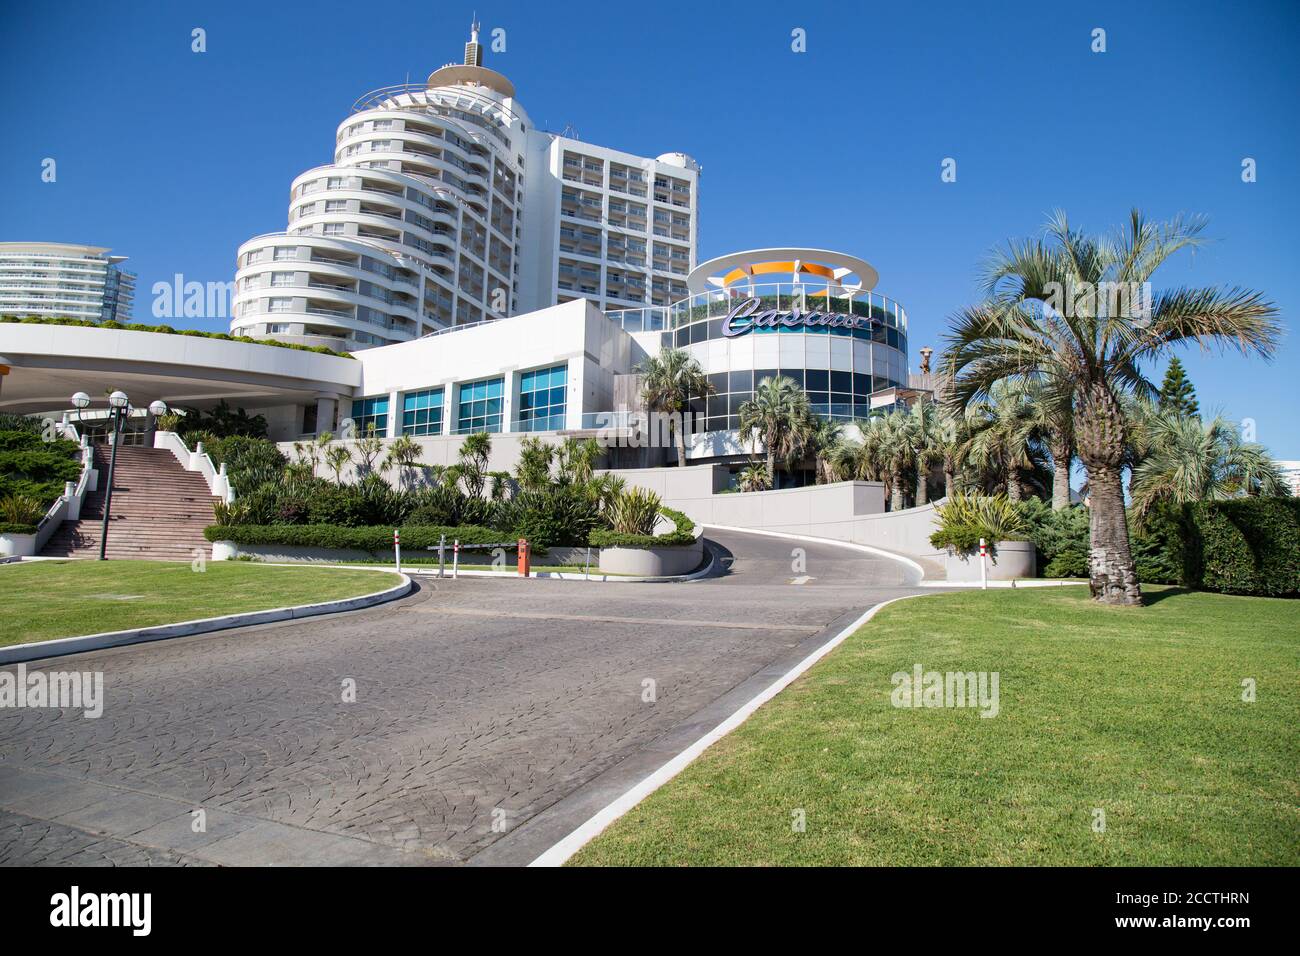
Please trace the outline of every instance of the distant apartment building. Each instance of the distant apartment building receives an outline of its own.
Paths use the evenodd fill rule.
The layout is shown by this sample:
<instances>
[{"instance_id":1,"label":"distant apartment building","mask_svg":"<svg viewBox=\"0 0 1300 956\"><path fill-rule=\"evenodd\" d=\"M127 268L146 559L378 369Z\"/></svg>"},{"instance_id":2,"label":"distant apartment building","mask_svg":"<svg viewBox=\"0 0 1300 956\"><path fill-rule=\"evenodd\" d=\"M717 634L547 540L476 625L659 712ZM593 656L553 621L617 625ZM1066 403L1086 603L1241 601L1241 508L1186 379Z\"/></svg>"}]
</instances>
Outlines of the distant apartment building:
<instances>
[{"instance_id":1,"label":"distant apartment building","mask_svg":"<svg viewBox=\"0 0 1300 956\"><path fill-rule=\"evenodd\" d=\"M250 239L239 248L232 333L347 350L394 344L451 328L540 309L576 298L587 298L603 310L667 304L685 295L685 277L696 262L699 166L681 152L647 159L536 129L506 76L484 67L475 23L463 62L436 69L425 83L386 87L363 96L337 130L333 163L303 173L292 182L287 230Z\"/></svg>"},{"instance_id":2,"label":"distant apartment building","mask_svg":"<svg viewBox=\"0 0 1300 956\"><path fill-rule=\"evenodd\" d=\"M1288 485L1293 496L1300 496L1300 460L1280 460L1277 463L1284 479Z\"/></svg>"},{"instance_id":3,"label":"distant apartment building","mask_svg":"<svg viewBox=\"0 0 1300 956\"><path fill-rule=\"evenodd\" d=\"M0 242L0 315L37 316L57 316L98 321L112 320L126 322L131 320L136 275L119 267L126 257L109 255L111 249L83 245L58 243Z\"/></svg>"}]
</instances>

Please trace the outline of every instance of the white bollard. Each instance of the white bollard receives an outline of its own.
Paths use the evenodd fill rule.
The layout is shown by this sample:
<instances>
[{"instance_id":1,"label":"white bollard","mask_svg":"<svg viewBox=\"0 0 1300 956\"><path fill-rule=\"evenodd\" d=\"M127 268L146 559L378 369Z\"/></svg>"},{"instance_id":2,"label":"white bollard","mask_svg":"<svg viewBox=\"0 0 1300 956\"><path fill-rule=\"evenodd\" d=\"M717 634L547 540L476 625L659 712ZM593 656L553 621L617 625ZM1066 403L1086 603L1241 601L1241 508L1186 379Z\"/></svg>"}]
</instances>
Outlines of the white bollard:
<instances>
[{"instance_id":1,"label":"white bollard","mask_svg":"<svg viewBox=\"0 0 1300 956\"><path fill-rule=\"evenodd\" d=\"M397 573L401 573L401 567L400 538L399 529L394 529L393 535L394 541L396 568Z\"/></svg>"},{"instance_id":2,"label":"white bollard","mask_svg":"<svg viewBox=\"0 0 1300 956\"><path fill-rule=\"evenodd\" d=\"M979 546L981 577L981 589L987 589L987 568L986 564L987 548L987 544L985 538L979 538Z\"/></svg>"}]
</instances>

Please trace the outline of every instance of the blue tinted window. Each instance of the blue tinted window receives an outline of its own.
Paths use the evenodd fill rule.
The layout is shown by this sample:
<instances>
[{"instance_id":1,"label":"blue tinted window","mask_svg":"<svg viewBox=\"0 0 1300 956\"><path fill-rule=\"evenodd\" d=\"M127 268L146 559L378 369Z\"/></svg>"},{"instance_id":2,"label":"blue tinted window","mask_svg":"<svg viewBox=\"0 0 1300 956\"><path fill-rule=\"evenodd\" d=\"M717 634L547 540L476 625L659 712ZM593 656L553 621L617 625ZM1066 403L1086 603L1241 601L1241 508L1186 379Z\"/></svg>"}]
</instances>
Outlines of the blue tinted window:
<instances>
[{"instance_id":1,"label":"blue tinted window","mask_svg":"<svg viewBox=\"0 0 1300 956\"><path fill-rule=\"evenodd\" d=\"M521 373L520 388L519 431L552 431L564 428L566 409L567 364Z\"/></svg>"},{"instance_id":2,"label":"blue tinted window","mask_svg":"<svg viewBox=\"0 0 1300 956\"><path fill-rule=\"evenodd\" d=\"M375 433L380 436L386 435L388 422L389 400L387 396L357 399L352 402L352 418L355 424L356 433L357 437L364 437L369 431L372 425Z\"/></svg>"},{"instance_id":3,"label":"blue tinted window","mask_svg":"<svg viewBox=\"0 0 1300 956\"><path fill-rule=\"evenodd\" d=\"M444 393L442 388L404 393L403 401L402 435L432 435L441 434L443 426Z\"/></svg>"},{"instance_id":4,"label":"blue tinted window","mask_svg":"<svg viewBox=\"0 0 1300 956\"><path fill-rule=\"evenodd\" d=\"M490 432L501 432L503 401L503 378L497 378L458 384L458 404L457 433Z\"/></svg>"}]
</instances>

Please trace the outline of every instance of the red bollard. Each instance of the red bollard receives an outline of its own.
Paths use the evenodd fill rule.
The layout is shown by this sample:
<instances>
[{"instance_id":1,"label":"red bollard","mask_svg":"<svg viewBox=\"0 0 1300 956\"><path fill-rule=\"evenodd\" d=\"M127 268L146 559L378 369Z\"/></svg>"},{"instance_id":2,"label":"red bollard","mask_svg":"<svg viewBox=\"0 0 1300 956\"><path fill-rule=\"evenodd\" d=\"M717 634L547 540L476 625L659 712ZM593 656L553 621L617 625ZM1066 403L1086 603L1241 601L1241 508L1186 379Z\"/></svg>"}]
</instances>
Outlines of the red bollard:
<instances>
[{"instance_id":1,"label":"red bollard","mask_svg":"<svg viewBox=\"0 0 1300 956\"><path fill-rule=\"evenodd\" d=\"M530 573L530 561L529 546L526 539L520 538L517 543L518 564L517 565L519 575L527 577Z\"/></svg>"}]
</instances>

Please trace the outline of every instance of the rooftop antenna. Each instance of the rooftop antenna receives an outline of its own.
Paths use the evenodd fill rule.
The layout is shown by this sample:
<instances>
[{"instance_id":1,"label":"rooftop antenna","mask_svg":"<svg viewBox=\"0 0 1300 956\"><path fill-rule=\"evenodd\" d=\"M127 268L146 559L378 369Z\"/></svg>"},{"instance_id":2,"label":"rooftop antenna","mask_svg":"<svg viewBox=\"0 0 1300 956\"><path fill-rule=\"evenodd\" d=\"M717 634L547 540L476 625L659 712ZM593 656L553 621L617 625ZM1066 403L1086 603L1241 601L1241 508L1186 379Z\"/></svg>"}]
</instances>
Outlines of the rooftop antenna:
<instances>
[{"instance_id":1,"label":"rooftop antenna","mask_svg":"<svg viewBox=\"0 0 1300 956\"><path fill-rule=\"evenodd\" d=\"M478 41L479 37L480 25L475 11L471 26L470 39L465 46L464 65L482 67L482 48Z\"/></svg>"}]
</instances>

